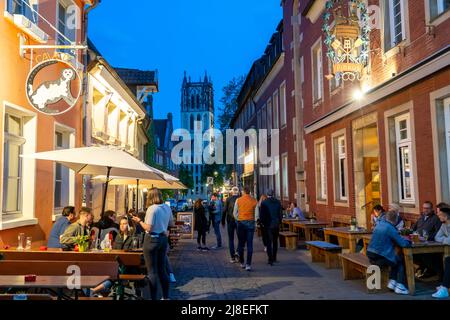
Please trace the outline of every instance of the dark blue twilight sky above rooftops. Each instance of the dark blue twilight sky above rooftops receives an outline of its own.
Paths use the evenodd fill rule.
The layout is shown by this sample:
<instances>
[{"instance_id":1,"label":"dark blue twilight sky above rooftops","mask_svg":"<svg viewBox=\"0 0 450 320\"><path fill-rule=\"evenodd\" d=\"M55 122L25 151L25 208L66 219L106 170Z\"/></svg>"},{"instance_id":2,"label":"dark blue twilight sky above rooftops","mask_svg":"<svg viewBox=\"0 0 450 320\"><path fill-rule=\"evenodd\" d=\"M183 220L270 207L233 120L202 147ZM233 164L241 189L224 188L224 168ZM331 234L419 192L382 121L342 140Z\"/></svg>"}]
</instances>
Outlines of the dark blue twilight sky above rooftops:
<instances>
[{"instance_id":1,"label":"dark blue twilight sky above rooftops","mask_svg":"<svg viewBox=\"0 0 450 320\"><path fill-rule=\"evenodd\" d=\"M279 22L283 18L279 0L102 0L99 6L90 13L89 22L89 37L111 66L144 69L158 69L160 92L155 94L154 99L155 118L165 118L168 112L174 113L174 128L180 127L180 92L184 69L194 82L204 75L205 70L212 76L215 92L216 117L219 109L218 102L222 94L222 87L233 77L247 74L254 60L261 56Z\"/></svg>"}]
</instances>

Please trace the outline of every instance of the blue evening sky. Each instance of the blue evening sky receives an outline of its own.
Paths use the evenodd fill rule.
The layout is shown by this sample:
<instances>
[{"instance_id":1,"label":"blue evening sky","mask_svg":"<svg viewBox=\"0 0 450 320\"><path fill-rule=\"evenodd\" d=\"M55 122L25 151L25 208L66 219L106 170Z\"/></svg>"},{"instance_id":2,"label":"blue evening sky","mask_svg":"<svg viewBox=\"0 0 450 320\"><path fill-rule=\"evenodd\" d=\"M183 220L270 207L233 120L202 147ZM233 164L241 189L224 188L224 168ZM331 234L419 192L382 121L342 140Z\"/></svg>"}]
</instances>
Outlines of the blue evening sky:
<instances>
[{"instance_id":1,"label":"blue evening sky","mask_svg":"<svg viewBox=\"0 0 450 320\"><path fill-rule=\"evenodd\" d=\"M134 68L146 70L158 69L160 92L155 94L154 101L155 118L165 118L168 112L174 113L174 128L180 127L180 91L184 69L196 81L204 75L206 69L211 76L214 83L216 116L219 108L218 102L222 94L222 88L233 77L247 74L254 60L261 56L279 22L282 18L281 0L130 0L126 1L116 0L103 0L99 6L90 13L89 28L89 36L99 50L112 66Z\"/></svg>"}]
</instances>

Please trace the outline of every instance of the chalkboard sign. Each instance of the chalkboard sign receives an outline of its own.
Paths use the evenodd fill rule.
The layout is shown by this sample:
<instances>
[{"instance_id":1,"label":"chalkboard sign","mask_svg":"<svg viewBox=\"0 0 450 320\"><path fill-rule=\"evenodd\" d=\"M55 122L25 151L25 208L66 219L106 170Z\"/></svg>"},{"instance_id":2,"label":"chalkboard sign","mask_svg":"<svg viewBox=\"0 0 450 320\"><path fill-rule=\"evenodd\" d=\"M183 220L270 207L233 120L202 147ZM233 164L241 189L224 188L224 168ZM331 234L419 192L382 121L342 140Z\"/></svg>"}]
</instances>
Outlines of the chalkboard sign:
<instances>
[{"instance_id":1,"label":"chalkboard sign","mask_svg":"<svg viewBox=\"0 0 450 320\"><path fill-rule=\"evenodd\" d=\"M194 227L194 222L193 213L191 212L182 212L184 213L179 212L178 214L177 212L177 225L179 225L179 229L178 229L181 236L185 238L189 238L193 239Z\"/></svg>"}]
</instances>

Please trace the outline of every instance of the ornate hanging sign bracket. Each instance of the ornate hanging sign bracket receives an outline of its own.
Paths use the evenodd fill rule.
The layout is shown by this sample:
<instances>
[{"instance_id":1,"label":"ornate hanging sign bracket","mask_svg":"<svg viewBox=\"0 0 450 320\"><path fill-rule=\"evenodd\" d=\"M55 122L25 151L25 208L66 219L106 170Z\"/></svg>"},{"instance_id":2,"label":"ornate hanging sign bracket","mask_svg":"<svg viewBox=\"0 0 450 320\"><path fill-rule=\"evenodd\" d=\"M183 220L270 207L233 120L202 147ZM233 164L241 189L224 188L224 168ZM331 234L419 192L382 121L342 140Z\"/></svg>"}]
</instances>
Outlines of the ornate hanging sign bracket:
<instances>
[{"instance_id":1,"label":"ornate hanging sign bracket","mask_svg":"<svg viewBox=\"0 0 450 320\"><path fill-rule=\"evenodd\" d=\"M343 12L343 0L327 0L326 5L326 9L323 18L324 23L322 29L325 34L325 38L324 42L327 49L327 56L332 65L332 74L326 77L330 79L336 77L346 81L361 80L364 68L368 64L369 44L369 34L370 30L367 6L363 0L350 0L348 3L348 12L345 16ZM333 14L334 20L334 26L331 25L330 20ZM360 13L360 19L358 16L358 10Z\"/></svg>"}]
</instances>

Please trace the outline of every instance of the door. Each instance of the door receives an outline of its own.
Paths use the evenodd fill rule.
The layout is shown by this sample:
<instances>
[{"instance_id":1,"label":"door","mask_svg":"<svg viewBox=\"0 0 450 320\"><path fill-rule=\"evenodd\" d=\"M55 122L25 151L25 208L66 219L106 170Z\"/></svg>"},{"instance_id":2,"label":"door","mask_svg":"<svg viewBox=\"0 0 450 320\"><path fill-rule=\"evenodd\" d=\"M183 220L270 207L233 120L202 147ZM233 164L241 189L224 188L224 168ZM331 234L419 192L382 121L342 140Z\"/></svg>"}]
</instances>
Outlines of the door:
<instances>
[{"instance_id":1,"label":"door","mask_svg":"<svg viewBox=\"0 0 450 320\"><path fill-rule=\"evenodd\" d=\"M364 205L366 211L366 215L367 227L369 227L369 223L371 220L371 216L374 206L381 203L380 186L379 157L364 157L364 166L365 188L365 194L366 202Z\"/></svg>"}]
</instances>

